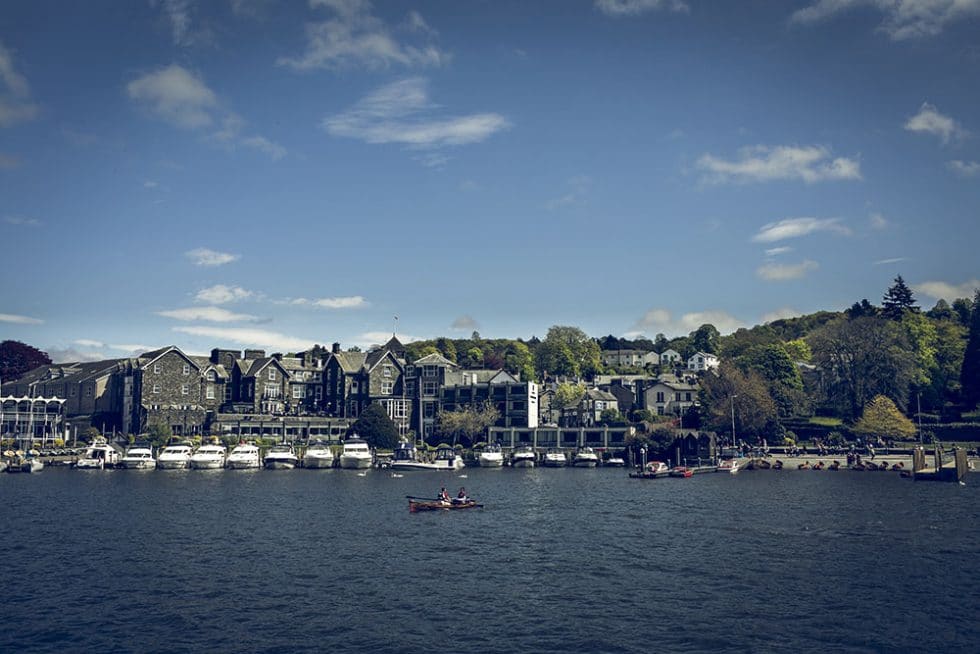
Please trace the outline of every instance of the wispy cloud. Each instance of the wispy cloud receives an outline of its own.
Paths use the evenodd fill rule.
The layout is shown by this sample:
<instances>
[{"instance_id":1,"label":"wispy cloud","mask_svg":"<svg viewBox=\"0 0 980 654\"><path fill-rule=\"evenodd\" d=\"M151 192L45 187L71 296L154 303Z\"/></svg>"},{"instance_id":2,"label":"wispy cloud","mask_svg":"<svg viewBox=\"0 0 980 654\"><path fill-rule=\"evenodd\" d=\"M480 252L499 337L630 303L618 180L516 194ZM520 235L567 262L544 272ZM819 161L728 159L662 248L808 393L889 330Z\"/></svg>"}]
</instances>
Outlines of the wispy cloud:
<instances>
[{"instance_id":1,"label":"wispy cloud","mask_svg":"<svg viewBox=\"0 0 980 654\"><path fill-rule=\"evenodd\" d=\"M907 131L930 134L939 137L943 144L948 144L950 140L962 138L968 135L967 131L952 118L940 113L935 106L928 103L923 103L918 113L908 119L904 126Z\"/></svg>"},{"instance_id":2,"label":"wispy cloud","mask_svg":"<svg viewBox=\"0 0 980 654\"><path fill-rule=\"evenodd\" d=\"M369 305L363 296L349 296L347 297L339 297L315 299L298 298L291 300L290 304L301 306L310 306L331 309L349 309L362 308Z\"/></svg>"},{"instance_id":3,"label":"wispy cloud","mask_svg":"<svg viewBox=\"0 0 980 654\"><path fill-rule=\"evenodd\" d=\"M689 12L689 7L687 3L681 0L595 0L595 7L604 14L615 17L632 16L655 11Z\"/></svg>"},{"instance_id":4,"label":"wispy cloud","mask_svg":"<svg viewBox=\"0 0 980 654\"><path fill-rule=\"evenodd\" d=\"M426 79L411 78L389 84L371 93L345 112L326 117L321 126L332 136L353 138L373 144L393 143L414 148L439 148L477 143L508 127L510 123L502 116L495 113L481 113L458 116L441 116L438 111L439 107L429 100Z\"/></svg>"},{"instance_id":5,"label":"wispy cloud","mask_svg":"<svg viewBox=\"0 0 980 654\"><path fill-rule=\"evenodd\" d=\"M802 315L801 311L788 307L783 307L770 312L769 312L761 316L761 322L764 324L779 320L796 317Z\"/></svg>"},{"instance_id":6,"label":"wispy cloud","mask_svg":"<svg viewBox=\"0 0 980 654\"><path fill-rule=\"evenodd\" d=\"M752 241L766 243L801 237L817 232L828 232L840 235L851 235L851 230L841 223L839 218L825 218L799 217L797 218L788 218L775 222L766 224L752 237Z\"/></svg>"},{"instance_id":7,"label":"wispy cloud","mask_svg":"<svg viewBox=\"0 0 980 654\"><path fill-rule=\"evenodd\" d=\"M73 362L87 362L104 360L106 357L104 353L88 351L83 352L71 347L64 348L55 346L50 346L44 349L50 357L53 363L59 364Z\"/></svg>"},{"instance_id":8,"label":"wispy cloud","mask_svg":"<svg viewBox=\"0 0 980 654\"><path fill-rule=\"evenodd\" d=\"M0 323L31 325L43 324L43 320L38 319L26 316L11 314L0 313Z\"/></svg>"},{"instance_id":9,"label":"wispy cloud","mask_svg":"<svg viewBox=\"0 0 980 654\"><path fill-rule=\"evenodd\" d=\"M403 35L409 38L401 41L382 20L371 13L372 5L368 0L310 0L310 6L328 8L334 15L329 21L306 24L307 48L299 57L280 57L276 63L301 71L321 68L336 69L360 67L372 69L381 69L396 65L407 67L428 66L440 66L449 60L449 55L438 48L434 42L435 33L416 11L410 12Z\"/></svg>"},{"instance_id":10,"label":"wispy cloud","mask_svg":"<svg viewBox=\"0 0 980 654\"><path fill-rule=\"evenodd\" d=\"M0 127L9 127L19 123L32 120L38 115L39 107L34 103L29 85L25 77L16 70L11 54L0 41Z\"/></svg>"},{"instance_id":11,"label":"wispy cloud","mask_svg":"<svg viewBox=\"0 0 980 654\"><path fill-rule=\"evenodd\" d=\"M194 8L190 0L151 0L151 6L160 6L171 25L173 43L178 46L185 46L190 45L196 40L191 31L191 13Z\"/></svg>"},{"instance_id":12,"label":"wispy cloud","mask_svg":"<svg viewBox=\"0 0 980 654\"><path fill-rule=\"evenodd\" d=\"M768 257L773 257L791 252L793 248L789 246L780 246L778 247L770 248L765 250L765 255Z\"/></svg>"},{"instance_id":13,"label":"wispy cloud","mask_svg":"<svg viewBox=\"0 0 980 654\"><path fill-rule=\"evenodd\" d=\"M4 223L15 226L38 227L42 225L40 220L33 218L28 218L20 216L6 216L3 220Z\"/></svg>"},{"instance_id":14,"label":"wispy cloud","mask_svg":"<svg viewBox=\"0 0 980 654\"><path fill-rule=\"evenodd\" d=\"M634 331L649 334L663 333L669 336L686 335L695 330L703 324L712 324L723 334L731 333L740 327L745 326L743 322L723 310L708 310L683 314L679 319L675 319L669 310L661 308L655 308L646 312L633 326Z\"/></svg>"},{"instance_id":15,"label":"wispy cloud","mask_svg":"<svg viewBox=\"0 0 980 654\"><path fill-rule=\"evenodd\" d=\"M278 160L286 156L287 152L286 148L261 136L249 136L241 139L240 143L242 146L255 149L268 155L274 160Z\"/></svg>"},{"instance_id":16,"label":"wispy cloud","mask_svg":"<svg viewBox=\"0 0 980 654\"><path fill-rule=\"evenodd\" d=\"M578 205L583 203L591 188L592 182L590 177L584 175L580 175L569 179L566 183L566 192L560 196L549 201L546 206L549 211L554 211L561 208Z\"/></svg>"},{"instance_id":17,"label":"wispy cloud","mask_svg":"<svg viewBox=\"0 0 980 654\"><path fill-rule=\"evenodd\" d=\"M756 273L759 278L768 281L787 281L801 278L811 271L816 270L819 266L816 262L809 260L805 260L797 264L790 264L766 263L757 268Z\"/></svg>"},{"instance_id":18,"label":"wispy cloud","mask_svg":"<svg viewBox=\"0 0 980 654\"><path fill-rule=\"evenodd\" d=\"M245 289L239 286L230 286L218 284L199 290L195 296L195 301L210 304L224 304L249 299L255 296L254 292Z\"/></svg>"},{"instance_id":19,"label":"wispy cloud","mask_svg":"<svg viewBox=\"0 0 980 654\"><path fill-rule=\"evenodd\" d=\"M872 213L869 217L869 222L872 228L876 230L882 230L888 227L889 223L887 219L880 213Z\"/></svg>"},{"instance_id":20,"label":"wispy cloud","mask_svg":"<svg viewBox=\"0 0 980 654\"><path fill-rule=\"evenodd\" d=\"M809 24L826 20L839 14L856 8L873 7L883 14L883 20L878 29L896 41L914 38L930 37L940 34L948 24L980 13L980 0L818 0L812 4L792 13L791 21L800 24Z\"/></svg>"},{"instance_id":21,"label":"wispy cloud","mask_svg":"<svg viewBox=\"0 0 980 654\"><path fill-rule=\"evenodd\" d=\"M248 346L265 348L273 350L292 351L300 351L312 347L316 342L312 339L308 339L266 330L249 328L197 326L178 326L171 329L175 332L206 337L213 340L237 343Z\"/></svg>"},{"instance_id":22,"label":"wispy cloud","mask_svg":"<svg viewBox=\"0 0 980 654\"><path fill-rule=\"evenodd\" d=\"M928 281L912 285L912 289L917 293L926 296L937 299L944 299L951 302L956 299L965 298L972 298L976 289L980 288L980 280L976 279L972 279L963 283L955 284L943 281Z\"/></svg>"},{"instance_id":23,"label":"wispy cloud","mask_svg":"<svg viewBox=\"0 0 980 654\"><path fill-rule=\"evenodd\" d=\"M235 261L239 259L241 255L221 252L202 247L191 250L184 254L191 259L195 265L212 267L227 264Z\"/></svg>"},{"instance_id":24,"label":"wispy cloud","mask_svg":"<svg viewBox=\"0 0 980 654\"><path fill-rule=\"evenodd\" d=\"M856 158L833 157L825 146L773 146L757 145L741 149L736 160L726 160L708 153L698 159L696 167L706 172L702 181L709 183L742 183L784 180L801 180L808 184L824 181L861 180L860 164Z\"/></svg>"},{"instance_id":25,"label":"wispy cloud","mask_svg":"<svg viewBox=\"0 0 980 654\"><path fill-rule=\"evenodd\" d=\"M898 257L894 258L889 258L878 260L873 262L873 265L888 265L908 261L908 257Z\"/></svg>"},{"instance_id":26,"label":"wispy cloud","mask_svg":"<svg viewBox=\"0 0 980 654\"><path fill-rule=\"evenodd\" d=\"M454 331L471 331L479 329L479 324L475 319L468 315L461 315L452 322L450 329Z\"/></svg>"},{"instance_id":27,"label":"wispy cloud","mask_svg":"<svg viewBox=\"0 0 980 654\"><path fill-rule=\"evenodd\" d=\"M980 176L980 162L956 160L952 160L947 163L947 168L958 176L966 178L976 177Z\"/></svg>"},{"instance_id":28,"label":"wispy cloud","mask_svg":"<svg viewBox=\"0 0 980 654\"><path fill-rule=\"evenodd\" d=\"M203 307L194 307L161 311L157 312L157 315L183 321L202 321L226 323L231 322L254 322L259 320L259 318L250 314L235 313L223 308L215 306L207 306Z\"/></svg>"}]
</instances>

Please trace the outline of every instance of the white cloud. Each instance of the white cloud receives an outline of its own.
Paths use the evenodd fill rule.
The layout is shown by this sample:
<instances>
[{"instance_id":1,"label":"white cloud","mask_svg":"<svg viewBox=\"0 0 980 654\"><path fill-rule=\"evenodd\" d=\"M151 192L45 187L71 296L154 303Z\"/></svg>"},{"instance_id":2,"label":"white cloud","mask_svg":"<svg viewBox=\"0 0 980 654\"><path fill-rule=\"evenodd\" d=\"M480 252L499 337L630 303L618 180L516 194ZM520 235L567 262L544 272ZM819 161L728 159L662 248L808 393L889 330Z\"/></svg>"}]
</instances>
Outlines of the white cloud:
<instances>
[{"instance_id":1,"label":"white cloud","mask_svg":"<svg viewBox=\"0 0 980 654\"><path fill-rule=\"evenodd\" d=\"M129 97L142 105L158 117L180 128L193 129L211 125L214 121L213 113L218 105L217 95L196 75L175 63L167 67L145 75L129 83L127 89Z\"/></svg>"},{"instance_id":2,"label":"white cloud","mask_svg":"<svg viewBox=\"0 0 980 654\"><path fill-rule=\"evenodd\" d=\"M347 111L325 118L321 125L330 135L357 139L373 144L394 143L415 148L437 148L470 144L480 142L497 132L509 127L508 121L501 115L494 113L482 113L450 117L436 116L438 107L429 100L426 79L411 78L389 84L368 95Z\"/></svg>"},{"instance_id":3,"label":"white cloud","mask_svg":"<svg viewBox=\"0 0 980 654\"><path fill-rule=\"evenodd\" d=\"M838 218L826 218L801 217L797 218L788 218L764 225L757 234L752 237L752 241L766 243L801 237L817 232L829 232L841 235L851 235L851 230L842 224Z\"/></svg>"},{"instance_id":4,"label":"white cloud","mask_svg":"<svg viewBox=\"0 0 980 654\"><path fill-rule=\"evenodd\" d=\"M214 306L208 306L206 307L193 307L180 309L161 311L157 312L157 315L184 321L193 321L200 320L212 322L253 322L259 320L256 316L245 314L235 313L223 308Z\"/></svg>"},{"instance_id":5,"label":"white cloud","mask_svg":"<svg viewBox=\"0 0 980 654\"><path fill-rule=\"evenodd\" d=\"M922 295L937 299L944 299L950 302L956 299L963 298L972 298L976 289L980 288L980 279L973 279L960 284L954 284L942 281L928 281L912 285L913 291Z\"/></svg>"},{"instance_id":6,"label":"white cloud","mask_svg":"<svg viewBox=\"0 0 980 654\"><path fill-rule=\"evenodd\" d=\"M767 313L762 316L761 319L762 324L770 323L774 321L796 317L802 315L801 311L788 307L783 307Z\"/></svg>"},{"instance_id":7,"label":"white cloud","mask_svg":"<svg viewBox=\"0 0 980 654\"><path fill-rule=\"evenodd\" d=\"M31 325L43 324L43 320L38 319L26 316L11 314L0 313L0 323L22 324Z\"/></svg>"},{"instance_id":8,"label":"white cloud","mask_svg":"<svg viewBox=\"0 0 980 654\"><path fill-rule=\"evenodd\" d=\"M783 180L801 180L808 184L822 181L851 180L861 180L860 164L857 159L840 157L832 159L830 151L824 146L771 146L758 145L740 149L739 159L729 161L707 153L698 159L696 166L707 173L702 180L711 183L741 183Z\"/></svg>"},{"instance_id":9,"label":"white cloud","mask_svg":"<svg viewBox=\"0 0 980 654\"><path fill-rule=\"evenodd\" d=\"M314 299L296 298L289 303L301 306L311 306L330 309L344 309L361 308L367 306L366 300L361 296L350 296L346 297L341 297Z\"/></svg>"},{"instance_id":10,"label":"white cloud","mask_svg":"<svg viewBox=\"0 0 980 654\"><path fill-rule=\"evenodd\" d=\"M278 160L284 157L287 153L286 148L261 136L249 136L241 139L241 145L258 150L268 155L274 160Z\"/></svg>"},{"instance_id":11,"label":"white cloud","mask_svg":"<svg viewBox=\"0 0 980 654\"><path fill-rule=\"evenodd\" d=\"M780 246L765 250L765 255L769 257L773 257L793 251L793 248L789 246Z\"/></svg>"},{"instance_id":12,"label":"white cloud","mask_svg":"<svg viewBox=\"0 0 980 654\"><path fill-rule=\"evenodd\" d=\"M579 175L568 180L566 184L568 191L564 194L549 201L546 206L549 211L553 211L565 207L582 204L585 200L591 188L592 182L590 177L583 175Z\"/></svg>"},{"instance_id":13,"label":"white cloud","mask_svg":"<svg viewBox=\"0 0 980 654\"><path fill-rule=\"evenodd\" d=\"M205 248L197 248L184 254L192 260L195 265L212 267L222 265L233 262L239 259L241 255L220 252Z\"/></svg>"},{"instance_id":14,"label":"white cloud","mask_svg":"<svg viewBox=\"0 0 980 654\"><path fill-rule=\"evenodd\" d=\"M766 263L759 267L756 271L757 276L762 279L768 281L786 281L800 278L805 276L809 272L815 270L820 266L815 262L810 260L806 260L798 264L788 264Z\"/></svg>"},{"instance_id":15,"label":"white cloud","mask_svg":"<svg viewBox=\"0 0 980 654\"><path fill-rule=\"evenodd\" d=\"M80 346L85 347L101 349L105 347L104 343L100 341L89 339L76 339L72 343Z\"/></svg>"},{"instance_id":16,"label":"white cloud","mask_svg":"<svg viewBox=\"0 0 980 654\"><path fill-rule=\"evenodd\" d=\"M45 349L54 364L59 364L73 362L90 362L103 360L107 358L102 352L83 352L70 347L68 348L61 348L52 346Z\"/></svg>"},{"instance_id":17,"label":"white cloud","mask_svg":"<svg viewBox=\"0 0 980 654\"><path fill-rule=\"evenodd\" d=\"M151 6L161 6L171 24L173 41L175 45L187 45L191 21L190 14L191 9L189 0L151 0Z\"/></svg>"},{"instance_id":18,"label":"white cloud","mask_svg":"<svg viewBox=\"0 0 980 654\"><path fill-rule=\"evenodd\" d=\"M454 331L473 331L479 329L479 324L475 319L468 315L461 315L452 322L450 329Z\"/></svg>"},{"instance_id":19,"label":"white cloud","mask_svg":"<svg viewBox=\"0 0 980 654\"><path fill-rule=\"evenodd\" d=\"M683 314L679 319L675 320L669 310L661 308L656 308L648 311L634 324L632 333L643 333L648 334L663 333L669 336L686 335L697 329L704 324L712 324L723 334L731 333L745 324L725 311L717 310L710 310Z\"/></svg>"},{"instance_id":20,"label":"white cloud","mask_svg":"<svg viewBox=\"0 0 980 654\"><path fill-rule=\"evenodd\" d=\"M898 263L903 262L908 260L908 257L897 257L895 258L888 258L874 261L872 265L886 265Z\"/></svg>"},{"instance_id":21,"label":"white cloud","mask_svg":"<svg viewBox=\"0 0 980 654\"><path fill-rule=\"evenodd\" d=\"M947 168L959 176L966 178L980 176L980 162L956 160L952 160L947 163Z\"/></svg>"},{"instance_id":22,"label":"white cloud","mask_svg":"<svg viewBox=\"0 0 980 654\"><path fill-rule=\"evenodd\" d=\"M41 226L42 223L38 219L19 216L8 216L3 218L3 222L7 224L17 226L36 227Z\"/></svg>"},{"instance_id":23,"label":"white cloud","mask_svg":"<svg viewBox=\"0 0 980 654\"><path fill-rule=\"evenodd\" d=\"M239 286L229 286L221 284L212 286L199 290L195 296L195 301L210 304L224 304L248 299L256 295L251 291L247 290Z\"/></svg>"},{"instance_id":24,"label":"white cloud","mask_svg":"<svg viewBox=\"0 0 980 654\"><path fill-rule=\"evenodd\" d=\"M613 17L631 16L653 11L689 12L689 5L681 0L595 0L595 7L605 14Z\"/></svg>"},{"instance_id":25,"label":"white cloud","mask_svg":"<svg viewBox=\"0 0 980 654\"><path fill-rule=\"evenodd\" d=\"M334 16L329 21L306 24L307 48L300 57L280 57L276 63L302 71L320 68L336 69L358 67L381 69L395 65L410 66L440 66L449 60L449 55L438 48L431 39L436 34L414 10L407 18L408 32L417 37L417 43L411 44L400 42L382 20L371 14L372 4L366 0L310 0L311 7L321 6L333 10Z\"/></svg>"},{"instance_id":26,"label":"white cloud","mask_svg":"<svg viewBox=\"0 0 980 654\"><path fill-rule=\"evenodd\" d=\"M939 112L936 107L927 103L923 103L917 115L910 117L903 127L908 131L936 135L945 144L955 138L961 138L969 134L954 119Z\"/></svg>"},{"instance_id":27,"label":"white cloud","mask_svg":"<svg viewBox=\"0 0 980 654\"><path fill-rule=\"evenodd\" d=\"M30 121L36 117L39 111L38 106L33 102L29 85L25 77L16 71L11 53L0 43L0 99L0 127L9 127L18 123Z\"/></svg>"},{"instance_id":28,"label":"white cloud","mask_svg":"<svg viewBox=\"0 0 980 654\"><path fill-rule=\"evenodd\" d=\"M869 217L869 221L872 228L876 230L881 230L886 228L889 224L887 219L880 213L872 213Z\"/></svg>"},{"instance_id":29,"label":"white cloud","mask_svg":"<svg viewBox=\"0 0 980 654\"><path fill-rule=\"evenodd\" d=\"M276 332L259 329L247 328L194 326L179 326L171 328L176 332L205 337L215 340L238 343L251 347L259 347L273 350L290 351L301 351L311 347L316 343L313 339L291 336Z\"/></svg>"},{"instance_id":30,"label":"white cloud","mask_svg":"<svg viewBox=\"0 0 980 654\"><path fill-rule=\"evenodd\" d=\"M791 18L792 22L806 24L822 21L849 10L861 7L873 7L883 14L883 20L878 29L897 41L905 39L927 37L938 35L948 24L980 13L980 0L818 0L812 4L793 13Z\"/></svg>"}]
</instances>

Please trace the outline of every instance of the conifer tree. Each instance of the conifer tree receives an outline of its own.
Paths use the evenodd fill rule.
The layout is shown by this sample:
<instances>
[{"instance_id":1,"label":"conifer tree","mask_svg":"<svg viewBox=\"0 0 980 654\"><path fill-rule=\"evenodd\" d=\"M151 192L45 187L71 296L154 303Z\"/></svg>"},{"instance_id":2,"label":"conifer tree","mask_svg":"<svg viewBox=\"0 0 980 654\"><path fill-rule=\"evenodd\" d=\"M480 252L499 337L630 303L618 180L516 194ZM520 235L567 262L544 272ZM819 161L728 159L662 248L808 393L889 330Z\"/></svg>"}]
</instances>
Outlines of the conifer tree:
<instances>
[{"instance_id":1,"label":"conifer tree","mask_svg":"<svg viewBox=\"0 0 980 654\"><path fill-rule=\"evenodd\" d=\"M975 293L967 343L962 366L960 379L962 388L962 393L965 404L971 409L977 406L980 401L980 289L976 289Z\"/></svg>"},{"instance_id":2,"label":"conifer tree","mask_svg":"<svg viewBox=\"0 0 980 654\"><path fill-rule=\"evenodd\" d=\"M893 285L887 291L883 298L882 315L891 320L900 320L907 311L917 312L918 311L912 291L907 285L901 275L895 278Z\"/></svg>"}]
</instances>

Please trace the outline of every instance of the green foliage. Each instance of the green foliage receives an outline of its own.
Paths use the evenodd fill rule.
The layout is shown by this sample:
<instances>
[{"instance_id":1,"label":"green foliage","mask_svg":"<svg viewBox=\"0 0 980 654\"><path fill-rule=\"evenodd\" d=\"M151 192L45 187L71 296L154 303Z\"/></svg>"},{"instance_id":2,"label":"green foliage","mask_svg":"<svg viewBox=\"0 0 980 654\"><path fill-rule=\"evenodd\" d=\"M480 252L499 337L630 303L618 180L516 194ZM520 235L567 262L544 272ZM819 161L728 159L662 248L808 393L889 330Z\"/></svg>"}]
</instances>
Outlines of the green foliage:
<instances>
[{"instance_id":1,"label":"green foliage","mask_svg":"<svg viewBox=\"0 0 980 654\"><path fill-rule=\"evenodd\" d=\"M703 324L695 331L690 334L691 346L694 351L715 354L719 351L719 344L720 334L716 328L710 324Z\"/></svg>"},{"instance_id":2,"label":"green foliage","mask_svg":"<svg viewBox=\"0 0 980 654\"><path fill-rule=\"evenodd\" d=\"M170 425L160 421L156 421L147 425L147 436L153 443L161 445L166 443L173 435Z\"/></svg>"},{"instance_id":3,"label":"green foliage","mask_svg":"<svg viewBox=\"0 0 980 654\"><path fill-rule=\"evenodd\" d=\"M484 353L482 349L478 347L472 347L467 351L465 363L468 367L481 368L484 366Z\"/></svg>"},{"instance_id":4,"label":"green foliage","mask_svg":"<svg viewBox=\"0 0 980 654\"><path fill-rule=\"evenodd\" d=\"M860 435L896 438L910 440L916 435L916 428L912 421L902 414L889 398L879 394L869 402L865 408L861 417L852 428L853 432Z\"/></svg>"},{"instance_id":5,"label":"green foliage","mask_svg":"<svg viewBox=\"0 0 980 654\"><path fill-rule=\"evenodd\" d=\"M883 298L882 310L881 311L882 316L890 320L898 321L903 319L907 313L920 311L917 307L911 290L900 275L895 278L893 285L886 292Z\"/></svg>"},{"instance_id":6,"label":"green foliage","mask_svg":"<svg viewBox=\"0 0 980 654\"><path fill-rule=\"evenodd\" d=\"M533 357L529 348L525 343L518 341L510 341L504 351L504 367L507 372L517 375L523 381L531 381L535 379Z\"/></svg>"},{"instance_id":7,"label":"green foliage","mask_svg":"<svg viewBox=\"0 0 980 654\"><path fill-rule=\"evenodd\" d=\"M737 362L744 370L757 372L766 383L770 394L777 405L780 416L785 417L807 413L809 405L803 391L802 379L798 368L782 342L752 347Z\"/></svg>"},{"instance_id":8,"label":"green foliage","mask_svg":"<svg viewBox=\"0 0 980 654\"><path fill-rule=\"evenodd\" d=\"M755 371L744 372L737 367L727 362L722 362L718 369L718 375L705 375L702 380L702 421L710 428L718 432L731 433L733 399L734 400L735 430L738 438L766 436L771 430L771 423L775 423L777 416L777 406L770 394L765 380Z\"/></svg>"},{"instance_id":9,"label":"green foliage","mask_svg":"<svg viewBox=\"0 0 980 654\"><path fill-rule=\"evenodd\" d=\"M582 384L575 384L566 382L558 385L555 390L552 400L552 409L561 410L576 406L580 403L586 392L586 387Z\"/></svg>"},{"instance_id":10,"label":"green foliage","mask_svg":"<svg viewBox=\"0 0 980 654\"><path fill-rule=\"evenodd\" d=\"M967 407L971 409L977 406L980 401L980 288L975 293L971 318L969 325L968 341L965 349L960 378L963 398Z\"/></svg>"},{"instance_id":11,"label":"green foliage","mask_svg":"<svg viewBox=\"0 0 980 654\"><path fill-rule=\"evenodd\" d=\"M592 376L601 371L601 355L598 343L577 327L555 325L550 328L546 337L535 353L535 367L543 379L545 373L555 376Z\"/></svg>"},{"instance_id":12,"label":"green foliage","mask_svg":"<svg viewBox=\"0 0 980 654\"><path fill-rule=\"evenodd\" d=\"M905 311L900 320L914 357L913 377L911 383L919 387L928 386L931 382L931 376L937 365L936 359L937 345L937 331L934 323L921 313L910 311Z\"/></svg>"},{"instance_id":13,"label":"green foliage","mask_svg":"<svg viewBox=\"0 0 980 654\"><path fill-rule=\"evenodd\" d=\"M34 347L18 341L6 340L0 343L0 381L11 381L36 368L43 365L51 364L51 359L46 353Z\"/></svg>"},{"instance_id":14,"label":"green foliage","mask_svg":"<svg viewBox=\"0 0 980 654\"><path fill-rule=\"evenodd\" d=\"M500 416L499 412L493 404L488 403L480 407L472 406L467 406L455 411L443 411L438 414L438 432L440 436L452 437L454 446L460 437L467 439L471 444L489 428L495 424Z\"/></svg>"},{"instance_id":15,"label":"green foliage","mask_svg":"<svg viewBox=\"0 0 980 654\"><path fill-rule=\"evenodd\" d=\"M812 358L812 352L810 347L803 338L791 340L783 343L783 347L791 359L795 362L803 361L808 363Z\"/></svg>"},{"instance_id":16,"label":"green foliage","mask_svg":"<svg viewBox=\"0 0 980 654\"><path fill-rule=\"evenodd\" d=\"M457 362L457 350L453 341L445 337L441 337L436 340L435 346L442 355L447 359L453 362Z\"/></svg>"},{"instance_id":17,"label":"green foliage","mask_svg":"<svg viewBox=\"0 0 980 654\"><path fill-rule=\"evenodd\" d=\"M101 436L100 432L96 427L91 426L82 431L82 436L84 441L90 443Z\"/></svg>"},{"instance_id":18,"label":"green foliage","mask_svg":"<svg viewBox=\"0 0 980 654\"><path fill-rule=\"evenodd\" d=\"M615 408L606 408L600 415L600 422L602 425L613 426L618 426L625 425L626 423L625 417L621 414L619 410Z\"/></svg>"},{"instance_id":19,"label":"green foliage","mask_svg":"<svg viewBox=\"0 0 980 654\"><path fill-rule=\"evenodd\" d=\"M363 411L358 419L352 426L351 430L373 447L377 449L392 449L399 443L399 436L397 427L380 404L372 403Z\"/></svg>"}]
</instances>

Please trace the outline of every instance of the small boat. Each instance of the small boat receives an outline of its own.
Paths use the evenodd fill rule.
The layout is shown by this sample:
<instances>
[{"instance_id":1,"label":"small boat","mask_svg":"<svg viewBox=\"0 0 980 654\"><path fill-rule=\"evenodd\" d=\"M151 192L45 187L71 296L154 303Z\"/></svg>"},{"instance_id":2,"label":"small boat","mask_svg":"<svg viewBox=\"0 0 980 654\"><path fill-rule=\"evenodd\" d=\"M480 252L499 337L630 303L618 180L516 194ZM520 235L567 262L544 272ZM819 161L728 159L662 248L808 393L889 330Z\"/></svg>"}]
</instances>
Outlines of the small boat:
<instances>
[{"instance_id":1,"label":"small boat","mask_svg":"<svg viewBox=\"0 0 980 654\"><path fill-rule=\"evenodd\" d=\"M124 469L151 470L156 468L156 462L153 456L152 450L148 444L136 444L128 449L125 455L119 460L119 466Z\"/></svg>"},{"instance_id":2,"label":"small boat","mask_svg":"<svg viewBox=\"0 0 980 654\"><path fill-rule=\"evenodd\" d=\"M306 448L303 458L303 467L317 469L332 468L334 464L334 455L332 450L329 445L321 441L315 441Z\"/></svg>"},{"instance_id":3,"label":"small boat","mask_svg":"<svg viewBox=\"0 0 980 654\"><path fill-rule=\"evenodd\" d=\"M468 499L460 501L424 500L409 499L409 512L415 512L445 510L453 510L477 508L482 508L483 505L478 503L474 500Z\"/></svg>"},{"instance_id":4,"label":"small boat","mask_svg":"<svg viewBox=\"0 0 980 654\"><path fill-rule=\"evenodd\" d=\"M251 443L240 443L231 451L226 460L226 467L230 469L255 469L263 467L259 447Z\"/></svg>"},{"instance_id":5,"label":"small boat","mask_svg":"<svg viewBox=\"0 0 980 654\"><path fill-rule=\"evenodd\" d=\"M598 464L598 458L592 447L582 446L584 447L579 447L573 457L572 464L573 467L596 467Z\"/></svg>"},{"instance_id":6,"label":"small boat","mask_svg":"<svg viewBox=\"0 0 980 654\"><path fill-rule=\"evenodd\" d=\"M670 477L687 478L693 476L693 470L685 466L676 466L670 469L669 473L668 473Z\"/></svg>"},{"instance_id":7,"label":"small boat","mask_svg":"<svg viewBox=\"0 0 980 654\"><path fill-rule=\"evenodd\" d=\"M352 438L344 442L342 451L340 457L340 467L346 469L369 469L373 462L373 456L366 441L358 438Z\"/></svg>"},{"instance_id":8,"label":"small boat","mask_svg":"<svg viewBox=\"0 0 980 654\"><path fill-rule=\"evenodd\" d=\"M563 451L559 448L549 448L546 453L543 462L543 467L563 467L567 465L568 461Z\"/></svg>"},{"instance_id":9,"label":"small boat","mask_svg":"<svg viewBox=\"0 0 980 654\"><path fill-rule=\"evenodd\" d=\"M224 469L227 452L225 445L209 444L200 447L189 459L189 466L193 469Z\"/></svg>"},{"instance_id":10,"label":"small boat","mask_svg":"<svg viewBox=\"0 0 980 654\"><path fill-rule=\"evenodd\" d=\"M119 462L119 453L102 437L98 437L93 442L85 451L83 455L76 461L75 466L77 469L88 470L100 470L113 467Z\"/></svg>"},{"instance_id":11,"label":"small boat","mask_svg":"<svg viewBox=\"0 0 980 654\"><path fill-rule=\"evenodd\" d=\"M511 463L512 467L528 468L532 468L535 466L536 458L536 454L531 446L521 446L513 451Z\"/></svg>"},{"instance_id":12,"label":"small boat","mask_svg":"<svg viewBox=\"0 0 980 654\"><path fill-rule=\"evenodd\" d=\"M740 462L735 459L727 459L719 462L718 467L718 472L727 472L731 474L737 474L740 468Z\"/></svg>"},{"instance_id":13,"label":"small boat","mask_svg":"<svg viewBox=\"0 0 980 654\"><path fill-rule=\"evenodd\" d=\"M667 477L670 471L668 467L664 462L658 461L649 461L640 472L630 473L631 478L653 479Z\"/></svg>"},{"instance_id":14,"label":"small boat","mask_svg":"<svg viewBox=\"0 0 980 654\"><path fill-rule=\"evenodd\" d=\"M290 444L273 445L264 457L264 468L272 470L290 470L296 467L299 460Z\"/></svg>"},{"instance_id":15,"label":"small boat","mask_svg":"<svg viewBox=\"0 0 980 654\"><path fill-rule=\"evenodd\" d=\"M25 453L21 451L4 453L12 455L7 462L0 463L0 471L5 471L9 473L36 473L44 469L44 463L30 452Z\"/></svg>"},{"instance_id":16,"label":"small boat","mask_svg":"<svg viewBox=\"0 0 980 654\"><path fill-rule=\"evenodd\" d=\"M477 457L479 467L496 468L502 467L504 462L503 454L500 445L496 443L492 443L485 446Z\"/></svg>"},{"instance_id":17,"label":"small boat","mask_svg":"<svg viewBox=\"0 0 980 654\"><path fill-rule=\"evenodd\" d=\"M159 453L156 464L158 469L185 469L189 467L189 462L193 452L192 447L185 442L180 444L167 446Z\"/></svg>"},{"instance_id":18,"label":"small boat","mask_svg":"<svg viewBox=\"0 0 980 654\"><path fill-rule=\"evenodd\" d=\"M617 456L613 456L606 459L602 464L607 467L625 467L626 463L622 457Z\"/></svg>"}]
</instances>

